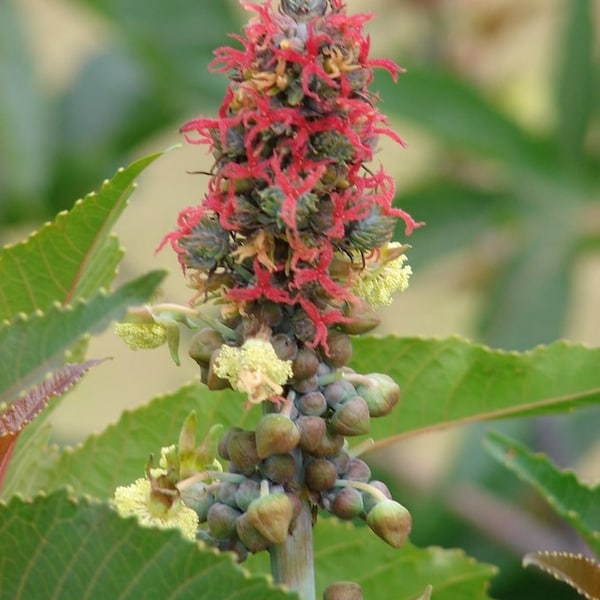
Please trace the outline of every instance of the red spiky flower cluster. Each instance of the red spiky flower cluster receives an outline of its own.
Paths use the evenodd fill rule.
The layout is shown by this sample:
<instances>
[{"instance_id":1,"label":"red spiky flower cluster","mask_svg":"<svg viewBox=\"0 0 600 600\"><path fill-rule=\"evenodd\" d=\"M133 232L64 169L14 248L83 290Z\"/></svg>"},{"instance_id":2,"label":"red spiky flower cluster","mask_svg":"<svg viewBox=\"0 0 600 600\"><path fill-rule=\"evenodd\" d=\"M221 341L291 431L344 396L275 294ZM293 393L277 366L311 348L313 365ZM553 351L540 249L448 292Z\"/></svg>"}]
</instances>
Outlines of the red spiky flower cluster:
<instances>
[{"instance_id":1,"label":"red spiky flower cluster","mask_svg":"<svg viewBox=\"0 0 600 600\"><path fill-rule=\"evenodd\" d=\"M369 59L369 37L362 32L369 15L347 15L341 0L282 1L280 9L273 9L269 0L263 5L241 2L246 9L255 13L241 36L234 36L242 48L220 47L210 68L228 74L231 80L217 118L196 118L180 128L190 143L206 144L216 159L202 204L187 208L180 214L176 231L167 236L198 291L198 298L218 297L226 303L226 316L257 315L272 302L285 308L284 320L298 324L292 333L300 343L327 353L330 329L348 322L347 307L358 301L350 290L353 274L374 253L391 240L396 221L402 218L408 235L417 224L403 211L392 207L395 187L392 178L381 168L373 172L368 167L379 135L383 134L404 145L374 106L377 99L368 89L374 67L383 67L395 78L401 69L391 61Z\"/></svg>"}]
</instances>

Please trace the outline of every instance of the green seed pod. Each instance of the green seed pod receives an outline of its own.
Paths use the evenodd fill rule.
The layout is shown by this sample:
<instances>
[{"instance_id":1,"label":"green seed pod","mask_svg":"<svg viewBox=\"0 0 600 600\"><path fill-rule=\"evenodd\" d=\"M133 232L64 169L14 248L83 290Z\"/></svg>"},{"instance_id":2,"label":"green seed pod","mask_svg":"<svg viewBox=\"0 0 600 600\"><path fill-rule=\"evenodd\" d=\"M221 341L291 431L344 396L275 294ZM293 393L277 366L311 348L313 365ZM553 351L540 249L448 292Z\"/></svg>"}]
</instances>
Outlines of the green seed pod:
<instances>
[{"instance_id":1,"label":"green seed pod","mask_svg":"<svg viewBox=\"0 0 600 600\"><path fill-rule=\"evenodd\" d=\"M246 513L251 524L267 539L274 544L282 544L286 540L293 515L293 507L291 502L287 495L283 493L273 493L258 498L251 503Z\"/></svg>"},{"instance_id":2,"label":"green seed pod","mask_svg":"<svg viewBox=\"0 0 600 600\"><path fill-rule=\"evenodd\" d=\"M216 500L214 492L212 490L208 490L206 485L202 483L197 483L183 489L181 493L181 497L185 505L195 511L198 515L200 523L204 523L207 518L207 514L210 508Z\"/></svg>"},{"instance_id":3,"label":"green seed pod","mask_svg":"<svg viewBox=\"0 0 600 600\"><path fill-rule=\"evenodd\" d=\"M282 414L274 413L270 413L263 416L258 423L256 430L256 444L258 457L263 459L274 454L284 454L292 451L298 444L300 440L300 432L292 420L288 417Z\"/></svg>"},{"instance_id":4,"label":"green seed pod","mask_svg":"<svg viewBox=\"0 0 600 600\"><path fill-rule=\"evenodd\" d=\"M229 539L236 533L236 521L242 513L228 505L219 503L214 503L208 511L207 517L208 527L211 535L216 539Z\"/></svg>"},{"instance_id":5,"label":"green seed pod","mask_svg":"<svg viewBox=\"0 0 600 600\"><path fill-rule=\"evenodd\" d=\"M238 488L237 484L230 482L222 482L219 487L219 490L217 494L217 498L219 503L224 504L233 508L237 508L237 503L235 497Z\"/></svg>"},{"instance_id":6,"label":"green seed pod","mask_svg":"<svg viewBox=\"0 0 600 600\"><path fill-rule=\"evenodd\" d=\"M388 375L377 373L372 373L365 376L370 380L370 384L359 384L356 389L358 394L364 398L369 408L369 412L372 417L377 417L384 416L390 413L394 406L398 403L400 395L400 388Z\"/></svg>"},{"instance_id":7,"label":"green seed pod","mask_svg":"<svg viewBox=\"0 0 600 600\"><path fill-rule=\"evenodd\" d=\"M334 413L331 419L331 427L335 432L345 436L355 436L365 434L370 431L370 421L369 408L366 402L362 397L357 395L353 398L337 405Z\"/></svg>"},{"instance_id":8,"label":"green seed pod","mask_svg":"<svg viewBox=\"0 0 600 600\"><path fill-rule=\"evenodd\" d=\"M300 380L308 378L316 374L320 363L317 353L311 348L304 346L299 348L298 352L292 363L292 369L294 380Z\"/></svg>"},{"instance_id":9,"label":"green seed pod","mask_svg":"<svg viewBox=\"0 0 600 600\"><path fill-rule=\"evenodd\" d=\"M330 512L331 512L340 519L350 520L359 516L363 513L364 509L362 494L357 489L350 487L344 487L337 492L331 504Z\"/></svg>"},{"instance_id":10,"label":"green seed pod","mask_svg":"<svg viewBox=\"0 0 600 600\"><path fill-rule=\"evenodd\" d=\"M347 364L352 355L352 345L350 337L345 332L333 329L329 331L327 339L328 351L325 361L327 364L334 368L338 368Z\"/></svg>"},{"instance_id":11,"label":"green seed pod","mask_svg":"<svg viewBox=\"0 0 600 600\"><path fill-rule=\"evenodd\" d=\"M239 517L236 522L236 531L240 540L248 550L250 553L256 553L267 549L272 543L251 523L247 511Z\"/></svg>"},{"instance_id":12,"label":"green seed pod","mask_svg":"<svg viewBox=\"0 0 600 600\"><path fill-rule=\"evenodd\" d=\"M260 496L260 486L259 482L251 479L247 479L239 484L238 488L235 494L235 500L237 505L240 510L245 512L252 501Z\"/></svg>"},{"instance_id":13,"label":"green seed pod","mask_svg":"<svg viewBox=\"0 0 600 600\"><path fill-rule=\"evenodd\" d=\"M188 352L190 357L196 361L200 366L208 366L212 353L223 345L224 341L222 337L218 332L211 328L207 327L200 330L192 337Z\"/></svg>"},{"instance_id":14,"label":"green seed pod","mask_svg":"<svg viewBox=\"0 0 600 600\"><path fill-rule=\"evenodd\" d=\"M300 414L311 416L320 416L324 414L327 409L327 402L322 392L317 390L298 396L295 401L295 404Z\"/></svg>"},{"instance_id":15,"label":"green seed pod","mask_svg":"<svg viewBox=\"0 0 600 600\"><path fill-rule=\"evenodd\" d=\"M323 594L323 600L363 600L364 598L361 587L358 583L347 581L339 581L327 587Z\"/></svg>"},{"instance_id":16,"label":"green seed pod","mask_svg":"<svg viewBox=\"0 0 600 600\"><path fill-rule=\"evenodd\" d=\"M311 452L318 448L322 439L326 434L327 429L325 420L317 416L300 416L295 421L296 425L300 432L300 437L299 446L304 450Z\"/></svg>"},{"instance_id":17,"label":"green seed pod","mask_svg":"<svg viewBox=\"0 0 600 600\"><path fill-rule=\"evenodd\" d=\"M236 431L232 430L229 436L227 447L227 452L230 458L230 461L237 472L247 475L251 475L255 470L255 468L259 461L257 450L256 434L254 432L242 430Z\"/></svg>"},{"instance_id":18,"label":"green seed pod","mask_svg":"<svg viewBox=\"0 0 600 600\"><path fill-rule=\"evenodd\" d=\"M281 454L271 455L261 462L259 466L262 476L270 480L275 483L287 483L293 480L296 474L296 463L293 456L289 454Z\"/></svg>"},{"instance_id":19,"label":"green seed pod","mask_svg":"<svg viewBox=\"0 0 600 600\"><path fill-rule=\"evenodd\" d=\"M387 499L377 503L367 514L367 523L373 532L391 546L395 548L400 548L406 541L410 533L412 522L411 516L408 510L399 503L392 500Z\"/></svg>"},{"instance_id":20,"label":"green seed pod","mask_svg":"<svg viewBox=\"0 0 600 600\"><path fill-rule=\"evenodd\" d=\"M334 465L328 460L324 458L316 458L307 463L305 469L305 481L307 486L312 490L318 492L324 491L332 488L337 479L337 473Z\"/></svg>"}]
</instances>

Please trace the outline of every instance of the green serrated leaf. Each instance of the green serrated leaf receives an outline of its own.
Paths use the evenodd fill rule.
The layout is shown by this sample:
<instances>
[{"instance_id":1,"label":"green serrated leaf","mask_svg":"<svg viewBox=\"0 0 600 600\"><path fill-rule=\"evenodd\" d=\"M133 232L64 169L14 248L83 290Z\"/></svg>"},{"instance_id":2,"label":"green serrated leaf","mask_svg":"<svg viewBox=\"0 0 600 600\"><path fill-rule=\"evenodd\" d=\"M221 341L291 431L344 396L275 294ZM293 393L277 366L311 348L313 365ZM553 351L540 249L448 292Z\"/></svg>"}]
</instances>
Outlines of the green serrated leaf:
<instances>
[{"instance_id":1,"label":"green serrated leaf","mask_svg":"<svg viewBox=\"0 0 600 600\"><path fill-rule=\"evenodd\" d=\"M115 276L116 268L122 257L116 238L110 236L111 228L126 206L127 200L134 188L134 180L144 169L162 154L156 153L133 163L125 169L120 169L112 179L105 181L98 193L93 192L80 201L68 212L59 214L54 222L47 225L24 242L4 248L0 253L0 322L12 318L19 313L29 314L36 310L46 311L55 301L65 306L78 299L88 297L102 287L107 287Z\"/></svg>"},{"instance_id":2,"label":"green serrated leaf","mask_svg":"<svg viewBox=\"0 0 600 600\"><path fill-rule=\"evenodd\" d=\"M381 446L411 434L466 423L531 414L566 411L580 405L600 401L600 349L593 349L561 342L522 353L495 350L454 337L442 340L388 336L380 338L364 336L353 340L354 356L350 365L360 373L379 372L389 374L401 387L400 404L385 418L373 419L371 435Z\"/></svg>"},{"instance_id":3,"label":"green serrated leaf","mask_svg":"<svg viewBox=\"0 0 600 600\"><path fill-rule=\"evenodd\" d=\"M595 86L597 82L597 69L593 63L594 45L594 22L590 0L574 0L564 5L567 12L567 22L562 46L563 54L556 88L558 112L558 130L556 139L563 161L568 165L580 169L583 163L585 137L594 107Z\"/></svg>"},{"instance_id":4,"label":"green serrated leaf","mask_svg":"<svg viewBox=\"0 0 600 600\"><path fill-rule=\"evenodd\" d=\"M227 427L234 425L249 426L250 419L256 419L258 415L243 411L243 396L230 392L211 392L202 384L198 383L183 387L174 393L158 397L148 404L133 411L124 412L118 423L110 426L100 435L89 437L83 445L64 451L56 465L48 474L42 473L42 478L38 482L38 489L55 489L68 484L78 495L87 494L103 499L112 497L116 486L128 484L142 476L150 453L158 454L161 447L177 443L180 430L191 409L196 411L198 427L196 440L200 443L213 425L219 423ZM94 464L94 470L90 471L89 464ZM31 472L28 477L36 477Z\"/></svg>"},{"instance_id":5,"label":"green serrated leaf","mask_svg":"<svg viewBox=\"0 0 600 600\"><path fill-rule=\"evenodd\" d=\"M592 488L580 483L573 472L562 471L552 464L545 455L532 453L524 446L497 433L490 433L485 443L486 448L492 456L536 489L554 509L557 513L574 526L596 552L600 555L600 485Z\"/></svg>"},{"instance_id":6,"label":"green serrated leaf","mask_svg":"<svg viewBox=\"0 0 600 600\"><path fill-rule=\"evenodd\" d=\"M341 522L333 518L318 520L314 530L314 555L317 585L317 597L321 597L323 590L333 582L343 580L355 581L361 585L364 597L368 599L405 600L415 600L423 595L429 584L434 588L431 597L435 600L483 600L489 598L487 591L489 581L498 570L494 566L477 562L459 550L447 550L435 547L420 549L409 543L397 550L386 545L366 527L357 527L347 522ZM255 572L264 572L268 567L263 555L251 556L246 564Z\"/></svg>"},{"instance_id":7,"label":"green serrated leaf","mask_svg":"<svg viewBox=\"0 0 600 600\"><path fill-rule=\"evenodd\" d=\"M122 600L171 600L200 597L204 600L284 600L298 597L273 586L265 578L249 575L236 565L231 554L220 554L183 539L177 531L155 530L139 526L135 519L123 519L107 506L84 499L72 500L64 490L46 497L39 497L29 503L15 497L8 505L0 505L0 534L5 548L10 548L10 552L4 552L0 564L0 600L31 600L51 598L112 598Z\"/></svg>"},{"instance_id":8,"label":"green serrated leaf","mask_svg":"<svg viewBox=\"0 0 600 600\"><path fill-rule=\"evenodd\" d=\"M534 565L555 577L555 578L568 584L589 600L597 600L600 596L600 564L589 557L561 552L533 552L526 555L523 560L523 566Z\"/></svg>"},{"instance_id":9,"label":"green serrated leaf","mask_svg":"<svg viewBox=\"0 0 600 600\"><path fill-rule=\"evenodd\" d=\"M164 272L152 272L122 286L113 293L100 292L88 301L81 301L73 306L63 307L55 305L44 313L36 313L30 316L21 315L12 322L0 326L0 402L11 402L23 391L41 381L46 373L59 367L63 362L65 352L85 334L99 332L112 320L117 320L122 317L128 306L146 302L164 277Z\"/></svg>"}]
</instances>

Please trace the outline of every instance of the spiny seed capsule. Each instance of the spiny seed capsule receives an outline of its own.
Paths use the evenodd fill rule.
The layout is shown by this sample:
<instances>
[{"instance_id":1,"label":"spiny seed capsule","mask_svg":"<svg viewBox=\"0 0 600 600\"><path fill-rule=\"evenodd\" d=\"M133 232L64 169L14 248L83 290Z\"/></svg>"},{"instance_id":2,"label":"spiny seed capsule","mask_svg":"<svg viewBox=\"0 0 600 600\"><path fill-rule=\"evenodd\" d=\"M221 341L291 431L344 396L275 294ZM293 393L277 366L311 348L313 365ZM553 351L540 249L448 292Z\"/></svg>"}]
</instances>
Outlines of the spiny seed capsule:
<instances>
[{"instance_id":1,"label":"spiny seed capsule","mask_svg":"<svg viewBox=\"0 0 600 600\"><path fill-rule=\"evenodd\" d=\"M298 22L306 22L312 18L324 15L327 9L328 4L328 0L281 0L281 10Z\"/></svg>"}]
</instances>

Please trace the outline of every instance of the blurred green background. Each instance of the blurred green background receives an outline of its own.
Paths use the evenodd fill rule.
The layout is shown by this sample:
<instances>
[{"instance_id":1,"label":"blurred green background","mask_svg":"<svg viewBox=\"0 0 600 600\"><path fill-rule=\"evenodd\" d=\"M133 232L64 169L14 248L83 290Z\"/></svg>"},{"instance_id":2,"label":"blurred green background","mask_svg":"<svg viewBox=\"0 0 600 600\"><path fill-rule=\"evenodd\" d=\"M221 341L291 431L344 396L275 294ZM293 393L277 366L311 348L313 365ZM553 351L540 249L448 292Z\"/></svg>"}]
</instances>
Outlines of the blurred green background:
<instances>
[{"instance_id":1,"label":"blurred green background","mask_svg":"<svg viewBox=\"0 0 600 600\"><path fill-rule=\"evenodd\" d=\"M348 0L349 11L375 11L369 26L373 55L393 58L409 70L395 86L386 74L378 74L373 87L382 97L380 107L409 145L405 151L383 139L377 157L397 179L399 204L428 225L412 235L410 258L415 274L411 288L383 313L382 332L432 336L460 334L495 347L521 350L562 337L593 345L600 345L600 43L600 3L587 0ZM206 70L214 48L228 43L227 32L238 32L246 17L234 0L0 0L0 242L16 241L112 175L117 168L139 156L180 142L177 127L193 115L215 113L227 80ZM471 427L405 441L383 457L397 484L397 495L415 514L415 543L463 547L472 555L504 567L491 592L497 598L572 598L570 590L519 568L519 555L533 549L581 550L578 540L527 490L498 470L479 448L483 427ZM122 267L123 276L162 266L172 271L163 291L166 300L185 303L190 296L171 251L153 254L163 235L173 227L180 208L201 201L206 179L185 171L208 170L211 162L202 149L187 146L171 151L146 173L117 231L128 253ZM74 442L114 421L122 411L195 377L194 365L172 366L164 349L141 354L128 351L109 332L91 342L91 356L114 356L114 360L90 375L64 403L54 417L57 441ZM496 424L564 465L572 466L587 482L600 480L599 411L591 408L572 416Z\"/></svg>"}]
</instances>

